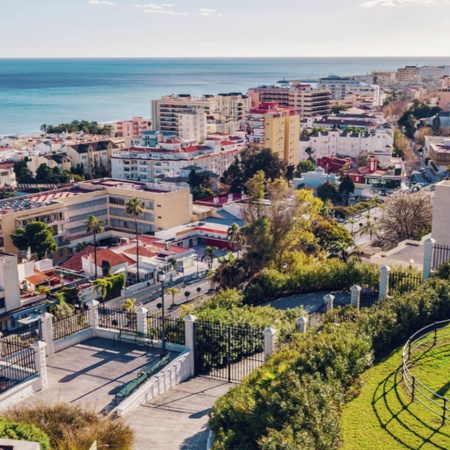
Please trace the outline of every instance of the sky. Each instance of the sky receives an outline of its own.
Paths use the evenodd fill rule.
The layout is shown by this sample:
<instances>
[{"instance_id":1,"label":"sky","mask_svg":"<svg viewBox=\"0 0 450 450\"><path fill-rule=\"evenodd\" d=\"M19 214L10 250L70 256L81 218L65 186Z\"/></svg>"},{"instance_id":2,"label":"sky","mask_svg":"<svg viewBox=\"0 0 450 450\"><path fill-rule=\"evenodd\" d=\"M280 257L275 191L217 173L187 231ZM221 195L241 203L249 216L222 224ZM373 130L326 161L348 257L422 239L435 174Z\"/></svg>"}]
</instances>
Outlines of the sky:
<instances>
[{"instance_id":1,"label":"sky","mask_svg":"<svg viewBox=\"0 0 450 450\"><path fill-rule=\"evenodd\" d=\"M185 0L164 0L168 3L136 0L0 0L2 23L0 30L0 58L45 57L172 57L353 56L450 56L450 39L448 27L450 19L450 0Z\"/></svg>"}]
</instances>

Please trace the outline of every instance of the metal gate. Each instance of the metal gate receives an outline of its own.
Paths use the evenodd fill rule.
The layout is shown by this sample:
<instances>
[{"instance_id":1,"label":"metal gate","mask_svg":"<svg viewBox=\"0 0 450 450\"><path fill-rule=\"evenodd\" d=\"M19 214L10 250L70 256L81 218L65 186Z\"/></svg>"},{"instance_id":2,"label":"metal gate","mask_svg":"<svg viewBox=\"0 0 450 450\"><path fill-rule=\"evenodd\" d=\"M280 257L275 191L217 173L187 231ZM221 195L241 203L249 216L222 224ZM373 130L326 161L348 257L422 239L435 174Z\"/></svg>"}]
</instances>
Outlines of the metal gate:
<instances>
[{"instance_id":1,"label":"metal gate","mask_svg":"<svg viewBox=\"0 0 450 450\"><path fill-rule=\"evenodd\" d=\"M200 375L227 380L229 382L239 382L246 376L252 373L254 369L262 365L265 361L264 352L264 335L261 329L225 326L213 323L201 322L196 322L194 327L195 333L195 371L196 375Z\"/></svg>"}]
</instances>

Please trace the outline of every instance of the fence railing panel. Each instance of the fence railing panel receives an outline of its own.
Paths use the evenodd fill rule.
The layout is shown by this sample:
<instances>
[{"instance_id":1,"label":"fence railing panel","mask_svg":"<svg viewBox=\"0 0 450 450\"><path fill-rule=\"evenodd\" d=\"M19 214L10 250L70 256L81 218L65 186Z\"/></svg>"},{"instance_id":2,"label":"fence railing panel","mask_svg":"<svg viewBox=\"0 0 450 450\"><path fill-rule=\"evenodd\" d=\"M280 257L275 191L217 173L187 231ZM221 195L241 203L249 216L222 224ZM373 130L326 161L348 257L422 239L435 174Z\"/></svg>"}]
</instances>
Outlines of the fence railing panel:
<instances>
[{"instance_id":1,"label":"fence railing panel","mask_svg":"<svg viewBox=\"0 0 450 450\"><path fill-rule=\"evenodd\" d=\"M264 335L262 330L252 328L234 327L226 326L214 323L200 322L195 322L195 361L196 373L199 375L205 375L230 381L240 381L246 376L253 372L253 370L263 364L265 360L264 353Z\"/></svg>"},{"instance_id":2,"label":"fence railing panel","mask_svg":"<svg viewBox=\"0 0 450 450\"><path fill-rule=\"evenodd\" d=\"M2 332L1 340L5 343L10 344L11 349L8 351L7 346L3 346L2 351L2 356L5 356L4 352L14 352L14 344L24 345L28 347L33 343L41 339L41 334L40 321L38 320L31 324L10 330Z\"/></svg>"},{"instance_id":3,"label":"fence railing panel","mask_svg":"<svg viewBox=\"0 0 450 450\"><path fill-rule=\"evenodd\" d=\"M137 331L137 321L136 312L132 310L128 310L119 308L109 308L103 305L99 307L99 326L105 328L121 330L130 330Z\"/></svg>"},{"instance_id":4,"label":"fence railing panel","mask_svg":"<svg viewBox=\"0 0 450 450\"><path fill-rule=\"evenodd\" d=\"M53 320L53 339L56 340L62 339L66 337L88 328L90 326L89 322L88 311L78 311L73 314L68 316L58 318L54 317Z\"/></svg>"},{"instance_id":5,"label":"fence railing panel","mask_svg":"<svg viewBox=\"0 0 450 450\"><path fill-rule=\"evenodd\" d=\"M379 292L374 290L361 290L360 295L360 307L370 307L377 303L379 299Z\"/></svg>"},{"instance_id":6,"label":"fence railing panel","mask_svg":"<svg viewBox=\"0 0 450 450\"><path fill-rule=\"evenodd\" d=\"M169 316L165 316L165 334L166 342L174 344L185 345L185 321L181 318L173 318ZM159 314L147 314L147 327L149 336L154 339L161 340L162 332L162 316Z\"/></svg>"},{"instance_id":7,"label":"fence railing panel","mask_svg":"<svg viewBox=\"0 0 450 450\"><path fill-rule=\"evenodd\" d=\"M12 353L8 356L0 361L0 393L1 393L22 382L36 374L35 359L35 353L33 349L22 344L15 343L15 347L16 352ZM0 343L2 350L2 354L5 345L11 349L14 345L10 342L6 342L1 338Z\"/></svg>"},{"instance_id":8,"label":"fence railing panel","mask_svg":"<svg viewBox=\"0 0 450 450\"><path fill-rule=\"evenodd\" d=\"M389 275L389 292L396 292L400 294L408 292L414 289L422 283L422 278L420 274L392 271Z\"/></svg>"},{"instance_id":9,"label":"fence railing panel","mask_svg":"<svg viewBox=\"0 0 450 450\"><path fill-rule=\"evenodd\" d=\"M433 247L432 268L432 269L436 269L440 266L445 262L449 260L450 260L450 246L439 244L434 244Z\"/></svg>"}]
</instances>

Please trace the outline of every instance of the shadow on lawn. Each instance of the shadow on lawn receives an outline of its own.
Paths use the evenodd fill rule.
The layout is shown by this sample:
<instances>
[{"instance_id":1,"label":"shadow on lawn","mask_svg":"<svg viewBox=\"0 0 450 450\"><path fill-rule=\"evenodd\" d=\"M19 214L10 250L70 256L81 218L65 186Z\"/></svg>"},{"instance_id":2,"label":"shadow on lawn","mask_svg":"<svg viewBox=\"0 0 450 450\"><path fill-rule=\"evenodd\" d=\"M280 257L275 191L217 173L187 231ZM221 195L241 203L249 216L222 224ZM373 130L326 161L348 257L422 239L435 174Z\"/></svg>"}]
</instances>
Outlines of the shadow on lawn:
<instances>
[{"instance_id":1,"label":"shadow on lawn","mask_svg":"<svg viewBox=\"0 0 450 450\"><path fill-rule=\"evenodd\" d=\"M401 366L390 374L377 386L372 399L372 406L379 423L382 428L394 439L406 448L413 450L417 450L422 448L426 443L437 449L447 450L449 446L443 446L432 441L433 437L440 436L448 439L450 444L450 435L442 431L443 425L434 426L427 423L411 411L412 402L407 402L400 392L403 388ZM418 438L423 442L418 446L413 446L405 442L408 435ZM418 428L429 430L430 434L426 435L417 431ZM396 431L394 425L400 426L399 431ZM389 414L383 414L383 409L387 410ZM405 423L407 417L409 424Z\"/></svg>"}]
</instances>

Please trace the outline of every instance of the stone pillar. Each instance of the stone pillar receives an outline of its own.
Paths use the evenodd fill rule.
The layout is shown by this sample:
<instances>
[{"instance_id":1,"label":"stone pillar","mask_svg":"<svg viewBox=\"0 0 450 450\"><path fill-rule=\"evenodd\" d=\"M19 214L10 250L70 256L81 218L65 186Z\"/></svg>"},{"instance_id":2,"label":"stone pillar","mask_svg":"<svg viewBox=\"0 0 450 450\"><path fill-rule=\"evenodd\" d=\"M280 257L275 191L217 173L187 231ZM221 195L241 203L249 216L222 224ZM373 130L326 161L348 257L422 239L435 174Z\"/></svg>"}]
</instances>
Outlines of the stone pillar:
<instances>
[{"instance_id":1,"label":"stone pillar","mask_svg":"<svg viewBox=\"0 0 450 450\"><path fill-rule=\"evenodd\" d=\"M46 362L46 350L47 344L42 341L37 341L32 344L32 347L35 352L35 365L37 373L39 377L40 383L40 390L44 389L48 387L47 367Z\"/></svg>"},{"instance_id":2,"label":"stone pillar","mask_svg":"<svg viewBox=\"0 0 450 450\"><path fill-rule=\"evenodd\" d=\"M355 285L350 288L351 294L351 304L354 308L359 309L360 309L360 303L361 287L357 285Z\"/></svg>"},{"instance_id":3,"label":"stone pillar","mask_svg":"<svg viewBox=\"0 0 450 450\"><path fill-rule=\"evenodd\" d=\"M149 310L147 308L140 306L142 307L137 308L136 312L137 326L137 331L146 335L147 335L148 327L147 314Z\"/></svg>"},{"instance_id":4,"label":"stone pillar","mask_svg":"<svg viewBox=\"0 0 450 450\"><path fill-rule=\"evenodd\" d=\"M94 337L99 324L99 314L98 307L100 303L96 300L89 300L86 304L88 307L89 324L91 328L92 328L94 332Z\"/></svg>"},{"instance_id":5,"label":"stone pillar","mask_svg":"<svg viewBox=\"0 0 450 450\"><path fill-rule=\"evenodd\" d=\"M433 254L433 248L436 241L432 238L427 238L424 242L424 253L423 262L422 281L424 281L429 278L430 278L431 274Z\"/></svg>"},{"instance_id":6,"label":"stone pillar","mask_svg":"<svg viewBox=\"0 0 450 450\"><path fill-rule=\"evenodd\" d=\"M323 297L326 307L326 311L324 312L328 312L334 309L334 302L335 296L331 295L332 294L328 294Z\"/></svg>"},{"instance_id":7,"label":"stone pillar","mask_svg":"<svg viewBox=\"0 0 450 450\"><path fill-rule=\"evenodd\" d=\"M41 329L41 335L40 339L46 343L46 355L49 356L54 354L53 326L53 315L49 313L45 312L39 316L40 323Z\"/></svg>"},{"instance_id":8,"label":"stone pillar","mask_svg":"<svg viewBox=\"0 0 450 450\"><path fill-rule=\"evenodd\" d=\"M191 376L195 376L195 322L197 318L193 315L190 314L184 318L185 326L185 348L190 350L190 364Z\"/></svg>"},{"instance_id":9,"label":"stone pillar","mask_svg":"<svg viewBox=\"0 0 450 450\"><path fill-rule=\"evenodd\" d=\"M303 317L298 318L296 322L296 326L298 331L301 333L305 333L307 329L308 318L305 316L301 316Z\"/></svg>"},{"instance_id":10,"label":"stone pillar","mask_svg":"<svg viewBox=\"0 0 450 450\"><path fill-rule=\"evenodd\" d=\"M380 301L389 294L389 272L391 271L390 267L385 265L380 268L379 293L379 299Z\"/></svg>"},{"instance_id":11,"label":"stone pillar","mask_svg":"<svg viewBox=\"0 0 450 450\"><path fill-rule=\"evenodd\" d=\"M266 360L269 355L273 353L275 345L275 338L277 331L274 327L270 327L264 330L264 353Z\"/></svg>"}]
</instances>

